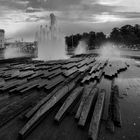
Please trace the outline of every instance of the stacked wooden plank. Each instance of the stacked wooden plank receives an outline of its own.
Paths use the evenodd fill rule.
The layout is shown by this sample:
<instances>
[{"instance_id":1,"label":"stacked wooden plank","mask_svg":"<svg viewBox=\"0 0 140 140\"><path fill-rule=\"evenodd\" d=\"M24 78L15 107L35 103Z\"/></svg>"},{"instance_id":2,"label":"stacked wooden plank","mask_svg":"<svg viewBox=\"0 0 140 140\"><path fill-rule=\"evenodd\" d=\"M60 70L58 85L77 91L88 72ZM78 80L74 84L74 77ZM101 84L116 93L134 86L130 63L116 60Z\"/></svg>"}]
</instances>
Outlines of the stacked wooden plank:
<instances>
[{"instance_id":1,"label":"stacked wooden plank","mask_svg":"<svg viewBox=\"0 0 140 140\"><path fill-rule=\"evenodd\" d=\"M48 82L46 86L45 87L45 88L47 91L53 88L64 81L65 79L65 77L61 75L58 76L49 81Z\"/></svg>"},{"instance_id":2,"label":"stacked wooden plank","mask_svg":"<svg viewBox=\"0 0 140 140\"><path fill-rule=\"evenodd\" d=\"M19 133L19 135L24 137L24 135L26 135L29 131L30 130L32 129L33 125L39 121L41 117L44 117L42 116L46 113L57 103L70 91L74 88L77 81L78 79L79 81L80 76L80 74L76 79L71 82L60 89L45 103L41 106L33 116L21 130Z\"/></svg>"},{"instance_id":3,"label":"stacked wooden plank","mask_svg":"<svg viewBox=\"0 0 140 140\"><path fill-rule=\"evenodd\" d=\"M82 85L84 82L89 82L91 80L95 80L99 81L101 78L103 74L103 70L105 66L106 62L99 62L95 61L97 62L93 63L93 65L90 71L86 77L83 77L85 78L81 81Z\"/></svg>"},{"instance_id":4,"label":"stacked wooden plank","mask_svg":"<svg viewBox=\"0 0 140 140\"><path fill-rule=\"evenodd\" d=\"M73 67L67 70L63 70L63 74L67 77L68 77L78 71L78 68L75 66L73 66Z\"/></svg>"},{"instance_id":5,"label":"stacked wooden plank","mask_svg":"<svg viewBox=\"0 0 140 140\"><path fill-rule=\"evenodd\" d=\"M37 86L40 80L41 79L37 79L37 80L30 81L25 83L25 84L18 86L17 87L10 90L9 92L12 93L14 92L19 93L17 94L23 93Z\"/></svg>"},{"instance_id":6,"label":"stacked wooden plank","mask_svg":"<svg viewBox=\"0 0 140 140\"><path fill-rule=\"evenodd\" d=\"M55 110L54 121L61 122L64 116L70 115L68 113L70 109L71 113L74 107L75 113L75 117L78 121L77 125L87 128L86 126L89 125L89 136L91 139L96 140L98 135L101 118L105 121L107 120L110 114L111 109L111 120L116 126L121 126L121 121L120 108L118 99L117 88L116 88L114 93L112 94L110 86L111 80L116 76L122 71L127 69L128 65L124 62L117 62L115 63L109 60L103 60L96 58L91 54L84 54L65 60L43 61L38 61L36 60L23 63L18 63L8 64L0 68L0 89L1 93L8 95L8 99L12 95L10 94L14 94L14 97L18 98L18 102L14 102L14 101L4 108L0 108L1 118L5 122L7 122L9 114L13 119L20 112L32 105L31 109L24 115L27 121L25 125L18 134L22 137L26 136L34 126L40 122L50 111ZM111 108L110 110L110 100L112 103L112 98L110 98L110 94L113 95L113 100L114 104L111 104ZM6 119L4 119L4 114L5 112L6 116ZM53 109L57 106L58 110ZM99 87L103 88L105 90L101 90ZM33 100L32 102L32 96L34 97ZM106 83L105 86L102 84ZM108 81L105 79L108 78ZM8 111L7 115L6 111ZM108 89L106 87L107 85Z\"/></svg>"},{"instance_id":7,"label":"stacked wooden plank","mask_svg":"<svg viewBox=\"0 0 140 140\"><path fill-rule=\"evenodd\" d=\"M69 83L79 75L79 73L77 73L73 75L65 80L62 84L58 86L50 93L44 98L34 107L32 109L29 113L26 114L26 118L30 118L42 105L46 102L59 90Z\"/></svg>"},{"instance_id":8,"label":"stacked wooden plank","mask_svg":"<svg viewBox=\"0 0 140 140\"><path fill-rule=\"evenodd\" d=\"M119 74L119 72L123 71L127 69L127 66L125 62L118 62L120 63L116 62L114 65L114 62L108 62L107 66L105 67L104 72L105 77L110 78L108 79L113 79L115 77Z\"/></svg>"},{"instance_id":9,"label":"stacked wooden plank","mask_svg":"<svg viewBox=\"0 0 140 140\"><path fill-rule=\"evenodd\" d=\"M8 90L15 87L26 83L28 81L25 79L21 80L18 80L7 82L7 84L3 83L5 84L1 85L0 90L3 91Z\"/></svg>"}]
</instances>

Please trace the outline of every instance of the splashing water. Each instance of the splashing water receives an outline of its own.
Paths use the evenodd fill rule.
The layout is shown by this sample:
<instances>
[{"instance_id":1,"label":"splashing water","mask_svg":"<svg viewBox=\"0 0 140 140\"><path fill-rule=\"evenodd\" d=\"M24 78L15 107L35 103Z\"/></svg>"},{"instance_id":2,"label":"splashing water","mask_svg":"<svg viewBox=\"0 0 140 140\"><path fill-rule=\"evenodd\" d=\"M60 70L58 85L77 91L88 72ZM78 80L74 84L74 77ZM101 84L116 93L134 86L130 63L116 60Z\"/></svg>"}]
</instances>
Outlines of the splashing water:
<instances>
[{"instance_id":1,"label":"splashing water","mask_svg":"<svg viewBox=\"0 0 140 140\"><path fill-rule=\"evenodd\" d=\"M118 48L117 46L112 43L106 43L102 46L101 47L99 50L99 56L101 59L105 59L103 58L111 60L122 59L122 54L120 53L122 53Z\"/></svg>"},{"instance_id":2,"label":"splashing water","mask_svg":"<svg viewBox=\"0 0 140 140\"><path fill-rule=\"evenodd\" d=\"M86 45L85 41L80 41L74 53L76 54L74 55L83 54L87 52L87 43Z\"/></svg>"},{"instance_id":3,"label":"splashing water","mask_svg":"<svg viewBox=\"0 0 140 140\"><path fill-rule=\"evenodd\" d=\"M62 59L66 59L69 57L66 55L65 46L65 41L64 36L60 33L57 23L56 16L54 14L50 14L50 24L49 26L47 25L43 27L41 24L39 31L36 33L36 37L38 44L38 58L36 59L43 60L55 60Z\"/></svg>"}]
</instances>

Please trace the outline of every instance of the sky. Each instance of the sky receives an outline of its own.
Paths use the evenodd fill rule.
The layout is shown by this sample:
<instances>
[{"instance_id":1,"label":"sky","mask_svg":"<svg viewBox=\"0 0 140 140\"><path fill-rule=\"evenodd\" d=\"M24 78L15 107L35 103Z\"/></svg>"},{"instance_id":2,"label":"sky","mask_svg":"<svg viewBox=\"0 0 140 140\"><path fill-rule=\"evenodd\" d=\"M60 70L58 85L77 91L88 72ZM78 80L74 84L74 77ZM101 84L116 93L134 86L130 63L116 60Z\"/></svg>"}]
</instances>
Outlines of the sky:
<instances>
[{"instance_id":1,"label":"sky","mask_svg":"<svg viewBox=\"0 0 140 140\"><path fill-rule=\"evenodd\" d=\"M49 21L49 17L50 13L54 13L57 18L59 26L64 35L67 35L92 31L102 31L107 34L115 27L120 27L126 24L130 24L132 25L136 24L140 24L140 0L0 0L0 28L5 30L7 39L18 39L22 38L25 40L34 40L35 33L38 29L40 25L46 25Z\"/></svg>"}]
</instances>

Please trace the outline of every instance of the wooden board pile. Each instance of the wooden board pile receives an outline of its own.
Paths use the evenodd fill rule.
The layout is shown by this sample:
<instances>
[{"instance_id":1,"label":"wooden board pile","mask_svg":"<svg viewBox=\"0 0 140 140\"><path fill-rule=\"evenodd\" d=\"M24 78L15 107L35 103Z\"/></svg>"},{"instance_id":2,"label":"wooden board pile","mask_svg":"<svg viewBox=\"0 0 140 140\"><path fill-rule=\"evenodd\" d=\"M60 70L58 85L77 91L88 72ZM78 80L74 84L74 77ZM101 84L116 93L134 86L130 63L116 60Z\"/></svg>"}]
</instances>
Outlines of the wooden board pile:
<instances>
[{"instance_id":1,"label":"wooden board pile","mask_svg":"<svg viewBox=\"0 0 140 140\"><path fill-rule=\"evenodd\" d=\"M37 124L41 121L44 116L58 104L63 101L62 105L56 114L54 118L55 121L60 123L66 115L68 111L72 106L77 104L77 101L80 101L77 109L75 113L75 119L78 120L78 126L85 127L86 123L90 116L92 116L90 119L89 136L91 139L96 140L98 135L99 127L103 110L104 104L106 101L106 94L107 94L105 89L101 90L99 88L99 84L103 77L110 79L114 79L121 71L127 70L128 66L125 62L118 62L114 66L114 62L107 60L101 60L97 59L94 55L88 54L90 55L77 56L66 60L46 61L48 62L35 60L33 61L29 61L22 63L18 62L14 63L4 64L0 67L0 91L3 96L8 95L7 100L9 103L5 106L0 104L0 119L3 120L0 124L1 126L8 122L11 119L15 117L24 110L30 107L32 108L24 115L27 121L25 125L19 132L20 137L24 138L32 129ZM44 91L45 93L42 98L38 100L39 94L34 95L34 90L39 91ZM9 101L13 95L16 101L17 102Z\"/></svg>"}]
</instances>

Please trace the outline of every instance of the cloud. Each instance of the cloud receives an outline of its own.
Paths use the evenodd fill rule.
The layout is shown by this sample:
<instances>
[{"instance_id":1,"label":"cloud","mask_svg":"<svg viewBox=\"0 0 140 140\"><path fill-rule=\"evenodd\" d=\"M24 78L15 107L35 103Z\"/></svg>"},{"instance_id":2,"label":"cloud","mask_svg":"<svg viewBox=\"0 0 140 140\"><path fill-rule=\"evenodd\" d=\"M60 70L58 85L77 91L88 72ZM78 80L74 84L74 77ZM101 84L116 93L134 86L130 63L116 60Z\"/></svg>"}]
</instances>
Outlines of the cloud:
<instances>
[{"instance_id":1,"label":"cloud","mask_svg":"<svg viewBox=\"0 0 140 140\"><path fill-rule=\"evenodd\" d=\"M110 29L111 28L116 25L122 25L125 23L129 24L134 23L136 23L140 21L140 8L139 10L140 1L136 0L80 0L0 0L0 27L6 29L7 34L11 36L13 35L17 37L18 35L30 38L32 32L32 36L36 27L42 24L47 24L49 19L49 14L53 12L57 17L59 24L62 29L64 33L68 34L68 33L95 30L97 29L101 31L105 31ZM107 23L106 26L109 25L109 26L105 28L104 23Z\"/></svg>"},{"instance_id":2,"label":"cloud","mask_svg":"<svg viewBox=\"0 0 140 140\"><path fill-rule=\"evenodd\" d=\"M117 15L119 15L131 20L136 19L140 19L140 12L115 12L112 14Z\"/></svg>"},{"instance_id":3,"label":"cloud","mask_svg":"<svg viewBox=\"0 0 140 140\"><path fill-rule=\"evenodd\" d=\"M42 8L38 8L28 7L26 9L26 13L41 12L44 10Z\"/></svg>"},{"instance_id":4,"label":"cloud","mask_svg":"<svg viewBox=\"0 0 140 140\"><path fill-rule=\"evenodd\" d=\"M97 15L93 18L95 19L97 23L101 23L112 22L121 22L125 20L126 20L126 18L120 15L113 15L106 13L102 13L101 15Z\"/></svg>"},{"instance_id":5,"label":"cloud","mask_svg":"<svg viewBox=\"0 0 140 140\"><path fill-rule=\"evenodd\" d=\"M60 10L58 11L63 10L67 8L72 5L76 5L80 4L81 0L30 0L28 6L30 6L34 8L40 8L41 7L48 10Z\"/></svg>"},{"instance_id":6,"label":"cloud","mask_svg":"<svg viewBox=\"0 0 140 140\"><path fill-rule=\"evenodd\" d=\"M140 12L140 7L139 9L140 1L138 0L98 0L97 3L101 5L116 6L117 11L126 12Z\"/></svg>"},{"instance_id":7,"label":"cloud","mask_svg":"<svg viewBox=\"0 0 140 140\"><path fill-rule=\"evenodd\" d=\"M0 0L0 8L1 6L6 8L7 9L15 9L13 10L17 9L20 9L21 10L25 9L29 2L30 1L22 0Z\"/></svg>"},{"instance_id":8,"label":"cloud","mask_svg":"<svg viewBox=\"0 0 140 140\"><path fill-rule=\"evenodd\" d=\"M101 5L108 5L113 6L120 3L122 1L120 0L100 0L96 2Z\"/></svg>"}]
</instances>

